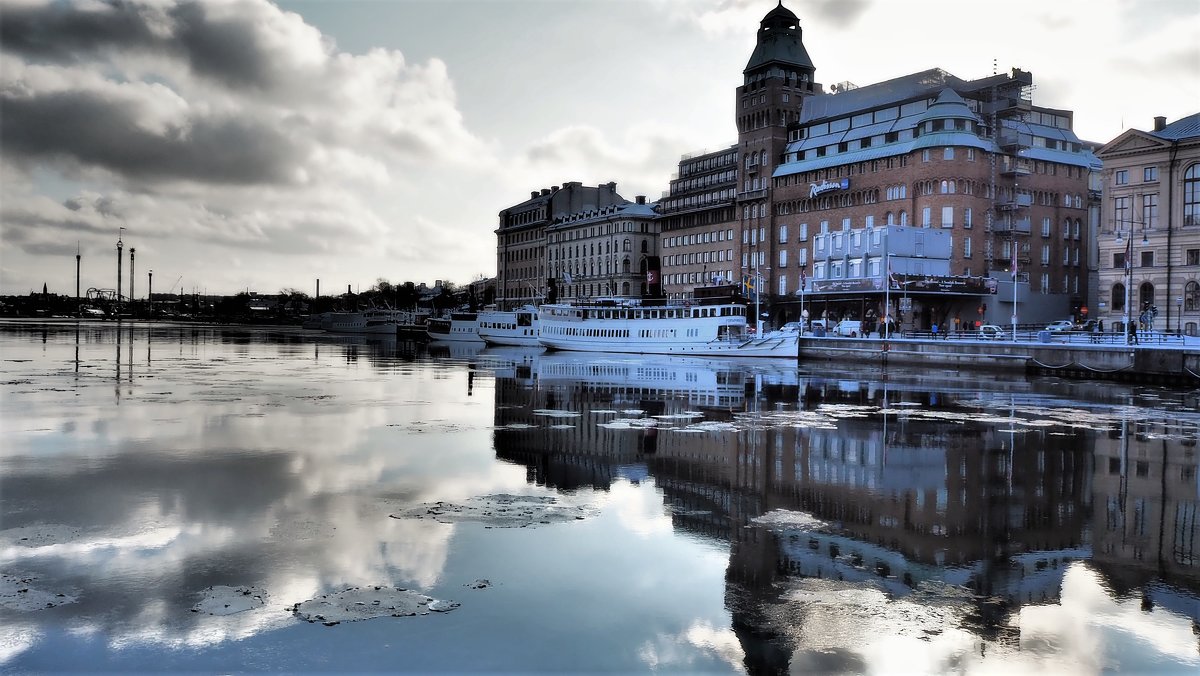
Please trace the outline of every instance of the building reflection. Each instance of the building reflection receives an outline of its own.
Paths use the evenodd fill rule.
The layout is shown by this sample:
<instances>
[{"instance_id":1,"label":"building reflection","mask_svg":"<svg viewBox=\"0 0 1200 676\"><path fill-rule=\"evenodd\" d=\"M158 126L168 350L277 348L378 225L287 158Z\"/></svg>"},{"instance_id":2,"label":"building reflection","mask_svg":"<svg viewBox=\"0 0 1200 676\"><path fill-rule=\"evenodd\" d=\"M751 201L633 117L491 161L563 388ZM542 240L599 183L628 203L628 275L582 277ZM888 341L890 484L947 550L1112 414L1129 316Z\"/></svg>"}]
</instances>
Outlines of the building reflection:
<instances>
[{"instance_id":1,"label":"building reflection","mask_svg":"<svg viewBox=\"0 0 1200 676\"><path fill-rule=\"evenodd\" d=\"M909 595L929 584L950 584L973 592L961 624L983 642L1016 645L1020 635L1013 617L1023 605L1059 603L1064 573L1072 561L1091 558L1095 532L1095 560L1103 569L1140 570L1142 574L1107 572L1116 588L1144 587L1159 576L1196 590L1196 426L1171 432L1149 423L1129 434L1097 432L1084 426L1025 424L1035 407L1013 382L985 392L960 386L932 389L929 379L892 382L871 377L831 379L811 376L794 365L764 372L718 360L550 355L532 356L509 376L496 372L495 449L499 458L526 466L529 480L564 491L584 487L604 490L622 476L652 476L678 530L729 543L726 601L751 672L787 672L797 642L772 616L771 609L783 603L789 580L828 579L880 588L892 598ZM596 423L605 411L635 411L678 423L674 416L699 412L706 423L731 423L731 429L681 433L677 424L613 429ZM754 520L775 510L800 511L836 527L761 529ZM547 418L545 410L569 412L579 417ZM806 424L816 412L825 414L824 424Z\"/></svg>"},{"instance_id":2,"label":"building reflection","mask_svg":"<svg viewBox=\"0 0 1200 676\"><path fill-rule=\"evenodd\" d=\"M1197 421L1178 418L1135 418L1132 409L1110 432L1095 439L1094 498L1095 507L1093 515L1094 560L1114 590L1121 594L1142 593L1144 607L1181 605L1174 596L1152 583L1160 580L1172 584L1193 584L1200 571L1200 479L1197 475ZM1187 614L1200 623L1194 599Z\"/></svg>"}]
</instances>

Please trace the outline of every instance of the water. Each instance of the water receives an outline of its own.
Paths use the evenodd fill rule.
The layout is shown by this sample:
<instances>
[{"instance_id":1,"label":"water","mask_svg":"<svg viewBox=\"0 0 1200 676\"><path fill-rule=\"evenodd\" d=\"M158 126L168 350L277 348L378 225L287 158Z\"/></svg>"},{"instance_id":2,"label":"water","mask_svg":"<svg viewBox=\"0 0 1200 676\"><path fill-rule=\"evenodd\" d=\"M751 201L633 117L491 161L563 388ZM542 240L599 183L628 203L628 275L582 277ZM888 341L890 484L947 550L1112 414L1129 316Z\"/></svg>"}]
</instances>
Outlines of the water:
<instances>
[{"instance_id":1,"label":"water","mask_svg":"<svg viewBox=\"0 0 1200 676\"><path fill-rule=\"evenodd\" d=\"M878 369L868 364L810 365L436 347L283 330L99 324L9 324L0 329L0 668L6 671L343 671L1030 672L1195 672L1200 666L1200 494L1196 450L1200 424L1195 391L964 372ZM449 611L326 625L299 620L292 607L324 594L394 586L462 605ZM210 588L247 588L264 599L241 612L192 612ZM530 512L505 518L509 497L522 495Z\"/></svg>"}]
</instances>

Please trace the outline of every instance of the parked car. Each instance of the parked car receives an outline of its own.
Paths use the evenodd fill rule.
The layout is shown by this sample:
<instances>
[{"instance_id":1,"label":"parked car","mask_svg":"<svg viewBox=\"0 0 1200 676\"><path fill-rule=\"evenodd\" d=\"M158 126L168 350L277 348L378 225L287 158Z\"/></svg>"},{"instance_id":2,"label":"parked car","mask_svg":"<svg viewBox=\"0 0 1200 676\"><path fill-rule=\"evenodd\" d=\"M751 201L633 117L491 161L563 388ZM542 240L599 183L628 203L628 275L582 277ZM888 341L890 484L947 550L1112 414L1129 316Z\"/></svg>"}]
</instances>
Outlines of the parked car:
<instances>
[{"instance_id":1,"label":"parked car","mask_svg":"<svg viewBox=\"0 0 1200 676\"><path fill-rule=\"evenodd\" d=\"M1074 323L1070 320L1057 320L1047 325L1044 330L1052 332L1060 332L1071 331L1075 329Z\"/></svg>"},{"instance_id":2,"label":"parked car","mask_svg":"<svg viewBox=\"0 0 1200 676\"><path fill-rule=\"evenodd\" d=\"M984 324L979 327L978 332L979 337L983 339L1000 340L1007 338L1008 336L1004 329L997 325L991 324Z\"/></svg>"}]
</instances>

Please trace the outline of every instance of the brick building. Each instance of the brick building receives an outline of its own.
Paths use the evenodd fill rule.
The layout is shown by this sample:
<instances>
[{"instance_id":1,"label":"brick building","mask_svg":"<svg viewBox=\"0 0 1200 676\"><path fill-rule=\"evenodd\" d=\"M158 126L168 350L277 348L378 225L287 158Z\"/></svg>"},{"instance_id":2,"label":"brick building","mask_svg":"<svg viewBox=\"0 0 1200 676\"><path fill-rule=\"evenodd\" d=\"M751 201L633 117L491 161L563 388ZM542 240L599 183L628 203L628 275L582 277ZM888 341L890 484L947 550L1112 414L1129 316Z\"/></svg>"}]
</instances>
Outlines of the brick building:
<instances>
[{"instance_id":1,"label":"brick building","mask_svg":"<svg viewBox=\"0 0 1200 676\"><path fill-rule=\"evenodd\" d=\"M1033 75L1020 71L965 81L937 68L862 87L843 82L826 89L819 83L796 16L779 4L761 20L755 46L734 96L738 143L720 150L682 158L668 190L657 205L659 241L646 247L661 254L664 291L673 298L689 298L696 286L761 277L760 290L774 324L798 319L806 302L832 317L867 319L887 313L883 301L892 293L891 313L911 329L955 322L1034 323L1080 315L1087 304L1096 195L1088 180L1100 167L1094 153L1072 132L1072 112L1032 105ZM544 212L545 191L502 213L498 260L517 269L518 274L498 273L510 299L539 276L558 275L567 267L550 268L542 235L554 217ZM607 280L597 272L592 291ZM926 249L924 239L940 243Z\"/></svg>"}]
</instances>

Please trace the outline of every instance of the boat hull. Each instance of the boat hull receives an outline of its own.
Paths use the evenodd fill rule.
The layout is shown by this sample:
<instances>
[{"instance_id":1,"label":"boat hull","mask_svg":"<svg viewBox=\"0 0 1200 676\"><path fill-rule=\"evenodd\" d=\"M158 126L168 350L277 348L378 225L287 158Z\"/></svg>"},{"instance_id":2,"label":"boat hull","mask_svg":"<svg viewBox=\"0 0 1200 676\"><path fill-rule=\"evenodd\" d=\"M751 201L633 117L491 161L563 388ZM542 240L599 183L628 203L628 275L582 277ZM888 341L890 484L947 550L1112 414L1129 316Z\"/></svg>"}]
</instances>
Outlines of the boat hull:
<instances>
[{"instance_id":1,"label":"boat hull","mask_svg":"<svg viewBox=\"0 0 1200 676\"><path fill-rule=\"evenodd\" d=\"M577 339L563 340L541 337L540 344L548 350L637 354L684 355L714 357L726 356L731 357L798 358L799 337L765 338L742 341L716 341L704 343L675 343L663 341L632 341L607 339L585 340Z\"/></svg>"}]
</instances>

